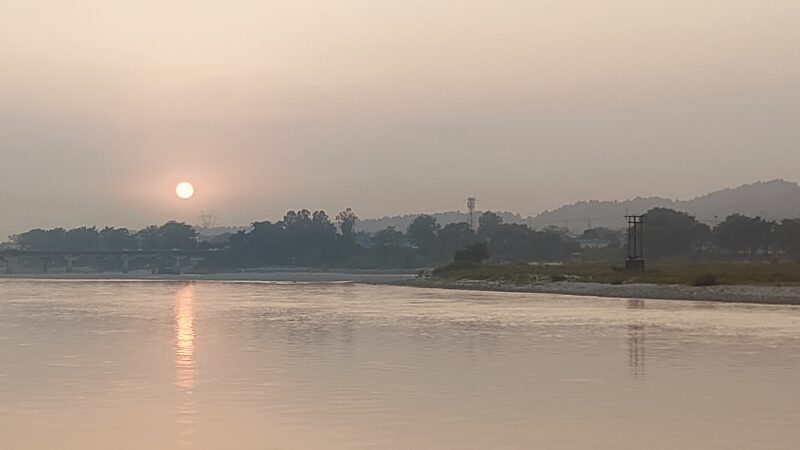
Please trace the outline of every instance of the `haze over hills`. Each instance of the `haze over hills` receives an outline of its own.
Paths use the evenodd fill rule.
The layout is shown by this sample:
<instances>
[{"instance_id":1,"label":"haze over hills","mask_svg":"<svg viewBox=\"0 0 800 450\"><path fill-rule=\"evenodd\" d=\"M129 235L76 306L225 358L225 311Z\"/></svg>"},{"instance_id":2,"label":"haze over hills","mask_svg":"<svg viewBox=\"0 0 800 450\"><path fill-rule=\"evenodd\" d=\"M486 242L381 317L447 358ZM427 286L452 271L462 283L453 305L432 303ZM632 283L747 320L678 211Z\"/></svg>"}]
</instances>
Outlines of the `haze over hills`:
<instances>
[{"instance_id":1,"label":"haze over hills","mask_svg":"<svg viewBox=\"0 0 800 450\"><path fill-rule=\"evenodd\" d=\"M778 221L782 219L800 217L800 184L780 179L753 183L714 192L688 200L676 200L660 197L639 197L627 200L581 201L528 217L508 211L494 211L502 217L504 223L524 223L538 230L550 226L566 227L576 234L590 227L606 227L619 229L625 226L624 218L625 214L641 214L655 207L665 207L692 214L700 221L712 226L734 213L762 217L768 220ZM358 219L355 227L357 231L374 232L392 226L401 231L405 231L413 220L422 213L414 213L387 217ZM220 243L236 232L249 229L249 225L206 227L194 225L202 240ZM460 211L429 213L442 225L468 221L468 213ZM476 224L483 211L478 209L475 213Z\"/></svg>"},{"instance_id":2,"label":"haze over hills","mask_svg":"<svg viewBox=\"0 0 800 450\"><path fill-rule=\"evenodd\" d=\"M640 214L656 207L665 207L693 214L697 219L710 225L722 220L730 214L738 213L750 216L760 216L769 220L800 217L800 184L779 179L770 181L753 183L714 192L688 200L677 200L660 197L637 198L626 200L598 201L600 200L581 201L530 217L526 217L509 212L499 212L505 223L526 223L535 228L543 228L549 226L566 227L578 234L587 228L601 226L613 228L624 228L624 214ZM360 220L357 225L357 230L372 232L392 225L399 230L405 230L409 224L418 214L406 215ZM469 214L459 211L431 213L443 225L450 223L466 221ZM476 211L476 220L480 213Z\"/></svg>"}]
</instances>

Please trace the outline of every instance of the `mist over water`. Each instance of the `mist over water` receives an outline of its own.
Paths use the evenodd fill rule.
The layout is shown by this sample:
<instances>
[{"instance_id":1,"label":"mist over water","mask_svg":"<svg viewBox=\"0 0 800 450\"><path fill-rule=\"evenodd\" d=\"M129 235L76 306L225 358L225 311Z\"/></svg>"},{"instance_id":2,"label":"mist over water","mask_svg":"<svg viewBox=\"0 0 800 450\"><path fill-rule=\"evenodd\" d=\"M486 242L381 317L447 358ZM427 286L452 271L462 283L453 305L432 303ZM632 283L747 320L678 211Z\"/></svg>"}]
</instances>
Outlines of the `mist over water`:
<instances>
[{"instance_id":1,"label":"mist over water","mask_svg":"<svg viewBox=\"0 0 800 450\"><path fill-rule=\"evenodd\" d=\"M176 282L4 281L0 282L0 430L4 447L17 449L336 448L516 449L521 448L699 448L710 449L795 448L800 420L800 307L561 297L547 295L464 292L339 284Z\"/></svg>"}]
</instances>

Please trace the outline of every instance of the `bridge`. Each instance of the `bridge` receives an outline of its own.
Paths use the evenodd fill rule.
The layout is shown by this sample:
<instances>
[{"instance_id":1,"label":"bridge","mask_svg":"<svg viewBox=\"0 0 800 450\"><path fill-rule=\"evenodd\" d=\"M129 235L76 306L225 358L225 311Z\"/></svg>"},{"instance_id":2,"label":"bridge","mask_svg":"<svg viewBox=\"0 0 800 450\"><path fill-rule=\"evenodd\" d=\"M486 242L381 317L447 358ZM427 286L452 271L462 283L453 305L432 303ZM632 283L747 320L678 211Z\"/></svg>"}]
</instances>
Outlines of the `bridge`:
<instances>
[{"instance_id":1,"label":"bridge","mask_svg":"<svg viewBox=\"0 0 800 450\"><path fill-rule=\"evenodd\" d=\"M130 268L130 262L136 259L149 259L158 261L169 260L174 261L173 267L174 273L180 274L185 260L193 258L203 259L220 253L220 250L181 250L177 249L167 250L52 250L42 250L0 249L0 259L5 265L5 274L12 274L16 272L23 261L35 260L40 262L42 273L47 273L51 263L59 261L66 263L66 273L72 273L74 269L74 263L82 258L99 258L105 260L116 259L121 261L121 273L128 273Z\"/></svg>"}]
</instances>

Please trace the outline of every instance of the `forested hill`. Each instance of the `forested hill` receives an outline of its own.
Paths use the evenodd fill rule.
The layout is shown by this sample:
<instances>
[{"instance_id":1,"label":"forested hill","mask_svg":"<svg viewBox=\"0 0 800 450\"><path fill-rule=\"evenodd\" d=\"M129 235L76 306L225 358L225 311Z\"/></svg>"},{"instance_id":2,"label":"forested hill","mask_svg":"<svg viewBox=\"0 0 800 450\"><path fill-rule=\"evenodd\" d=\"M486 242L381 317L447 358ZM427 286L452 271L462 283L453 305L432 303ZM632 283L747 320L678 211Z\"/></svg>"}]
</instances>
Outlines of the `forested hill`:
<instances>
[{"instance_id":1,"label":"forested hill","mask_svg":"<svg viewBox=\"0 0 800 450\"><path fill-rule=\"evenodd\" d=\"M748 216L759 216L768 220L800 217L800 184L783 180L775 180L744 185L734 188L721 190L689 200L673 200L659 197L639 198L622 201L599 201L579 202L550 211L546 211L529 220L533 227L540 228L550 225L562 226L567 225L572 231L581 232L588 227L603 226L613 228L619 228L624 226L623 216L628 213L635 214L643 213L655 207L664 207L692 214L700 221L711 225L726 218L730 214L738 213Z\"/></svg>"},{"instance_id":2,"label":"forested hill","mask_svg":"<svg viewBox=\"0 0 800 450\"><path fill-rule=\"evenodd\" d=\"M549 226L567 227L574 232L579 233L588 228L601 226L612 228L624 228L624 215L642 213L656 207L664 207L693 214L700 221L710 225L723 220L730 214L739 213L750 217L758 216L770 220L800 217L800 184L779 179L765 182L758 182L718 191L688 200L676 200L659 197L636 198L622 201L582 201L553 210L543 212L533 217L526 217L510 212L498 212L505 223L525 223L539 229ZM391 226L404 231L418 214L407 215L359 220L356 227L360 231L373 232ZM431 214L442 225L467 221L467 213L458 211ZM477 211L476 218L481 214Z\"/></svg>"}]
</instances>

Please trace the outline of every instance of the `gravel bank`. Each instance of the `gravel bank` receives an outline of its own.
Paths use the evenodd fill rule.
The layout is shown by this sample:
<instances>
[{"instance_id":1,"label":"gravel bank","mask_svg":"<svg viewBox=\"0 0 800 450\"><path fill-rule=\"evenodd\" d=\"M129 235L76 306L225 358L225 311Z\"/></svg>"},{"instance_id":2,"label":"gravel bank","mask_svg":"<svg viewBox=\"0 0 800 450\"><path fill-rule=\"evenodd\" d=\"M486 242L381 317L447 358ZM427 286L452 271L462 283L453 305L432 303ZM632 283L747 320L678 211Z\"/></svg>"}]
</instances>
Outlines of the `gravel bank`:
<instances>
[{"instance_id":1,"label":"gravel bank","mask_svg":"<svg viewBox=\"0 0 800 450\"><path fill-rule=\"evenodd\" d=\"M540 293L618 298L647 299L687 300L743 303L766 304L800 305L800 286L738 285L724 285L701 287L681 285L633 284L614 285L601 283L559 282L539 284L522 285L476 280L464 280L449 282L416 279L394 281L389 284L398 285L433 288Z\"/></svg>"}]
</instances>

